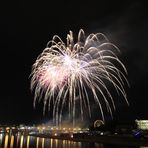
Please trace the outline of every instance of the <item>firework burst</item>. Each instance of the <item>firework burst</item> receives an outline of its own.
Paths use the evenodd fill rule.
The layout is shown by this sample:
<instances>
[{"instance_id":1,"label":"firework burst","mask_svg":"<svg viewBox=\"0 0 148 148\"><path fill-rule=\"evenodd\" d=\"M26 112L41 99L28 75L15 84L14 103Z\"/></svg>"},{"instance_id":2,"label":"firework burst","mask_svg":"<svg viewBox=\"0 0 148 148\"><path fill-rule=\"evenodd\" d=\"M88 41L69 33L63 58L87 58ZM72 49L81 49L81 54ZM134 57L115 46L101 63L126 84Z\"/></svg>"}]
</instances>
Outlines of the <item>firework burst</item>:
<instances>
[{"instance_id":1,"label":"firework burst","mask_svg":"<svg viewBox=\"0 0 148 148\"><path fill-rule=\"evenodd\" d=\"M42 97L44 101L44 106L43 111L45 112L46 106L50 112L51 108L51 101L53 104L52 110L53 112L53 117L57 124L61 123L62 117L63 108L68 104L67 110L69 114L69 117L72 117L74 125L75 119L76 105L76 101L78 100L82 119L83 119L84 109L84 105L86 109L86 107L90 117L91 117L91 112L90 99L93 99L98 105L103 119L104 121L104 114L100 98L101 96L106 104L106 108L112 117L112 111L115 110L115 104L112 96L105 82L106 81L110 82L118 93L122 94L128 104L124 86L125 81L128 84L126 77L127 72L125 67L115 54L120 51L114 44L110 43L104 34L100 33L95 34L91 34L87 37L85 37L84 31L81 29L78 34L78 38L75 44L72 31L67 35L67 43L65 44L61 39L61 38L55 35L52 40L48 42L47 47L43 51L38 57L32 68L31 79L31 90L34 90L35 95L34 98L34 107L37 100L41 101ZM93 98L89 96L88 90L93 94ZM120 66L119 70L116 65Z\"/></svg>"}]
</instances>

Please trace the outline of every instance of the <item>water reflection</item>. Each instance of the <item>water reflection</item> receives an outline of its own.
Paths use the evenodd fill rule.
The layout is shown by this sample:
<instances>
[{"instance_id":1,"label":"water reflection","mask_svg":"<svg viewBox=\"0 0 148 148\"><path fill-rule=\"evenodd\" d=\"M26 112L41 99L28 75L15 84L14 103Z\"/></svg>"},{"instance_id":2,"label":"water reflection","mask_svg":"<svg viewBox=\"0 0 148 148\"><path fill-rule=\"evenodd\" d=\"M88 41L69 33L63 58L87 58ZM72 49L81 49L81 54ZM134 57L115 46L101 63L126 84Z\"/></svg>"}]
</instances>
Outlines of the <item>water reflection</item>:
<instances>
[{"instance_id":1,"label":"water reflection","mask_svg":"<svg viewBox=\"0 0 148 148\"><path fill-rule=\"evenodd\" d=\"M0 148L33 148L31 147L38 148L91 148L112 148L110 147L119 148L130 148L128 147L130 146L112 145L105 145L97 143L78 142L77 142L65 140L61 140L45 138L33 137L34 136L24 135L19 133L13 134L15 135L6 134L2 134L1 132L0 137ZM146 148L148 147L144 147L140 146L142 147L136 147L139 148ZM129 147L131 148L133 148L133 147Z\"/></svg>"},{"instance_id":2,"label":"water reflection","mask_svg":"<svg viewBox=\"0 0 148 148\"><path fill-rule=\"evenodd\" d=\"M46 139L42 138L42 148L44 148L45 144L44 146L44 140Z\"/></svg>"},{"instance_id":3,"label":"water reflection","mask_svg":"<svg viewBox=\"0 0 148 148\"><path fill-rule=\"evenodd\" d=\"M3 134L0 134L0 147L2 145L3 139Z\"/></svg>"},{"instance_id":4,"label":"water reflection","mask_svg":"<svg viewBox=\"0 0 148 148\"><path fill-rule=\"evenodd\" d=\"M20 146L20 148L23 148L24 137L25 136L21 135Z\"/></svg>"},{"instance_id":5,"label":"water reflection","mask_svg":"<svg viewBox=\"0 0 148 148\"><path fill-rule=\"evenodd\" d=\"M9 143L8 139L9 141L9 135L7 135L9 134L5 135L4 148L7 148L8 146L8 141Z\"/></svg>"},{"instance_id":6,"label":"water reflection","mask_svg":"<svg viewBox=\"0 0 148 148\"><path fill-rule=\"evenodd\" d=\"M10 144L10 148L13 148L14 144L14 135L11 136Z\"/></svg>"}]
</instances>

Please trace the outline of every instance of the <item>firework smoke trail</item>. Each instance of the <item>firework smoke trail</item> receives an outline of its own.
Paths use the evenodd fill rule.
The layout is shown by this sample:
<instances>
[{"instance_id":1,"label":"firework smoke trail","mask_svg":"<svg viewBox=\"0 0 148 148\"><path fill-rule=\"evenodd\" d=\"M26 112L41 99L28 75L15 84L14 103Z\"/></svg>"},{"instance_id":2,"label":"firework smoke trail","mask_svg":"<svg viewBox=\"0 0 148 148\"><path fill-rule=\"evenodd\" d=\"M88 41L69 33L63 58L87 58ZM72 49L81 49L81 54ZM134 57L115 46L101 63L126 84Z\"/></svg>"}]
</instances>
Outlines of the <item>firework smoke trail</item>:
<instances>
[{"instance_id":1,"label":"firework smoke trail","mask_svg":"<svg viewBox=\"0 0 148 148\"><path fill-rule=\"evenodd\" d=\"M61 39L61 38L55 35L52 40L48 42L47 47L43 51L38 57L36 61L32 66L31 81L31 90L34 90L35 95L34 98L34 107L37 100L39 101L44 97L44 106L43 111L45 112L47 105L50 112L51 108L51 101L53 104L53 117L57 125L62 122L62 114L64 106L68 101L68 109L69 117L72 117L74 126L75 122L76 100L79 100L81 115L82 120L83 118L84 106L87 107L90 118L91 116L91 111L90 100L89 95L87 89L89 89L93 95L93 99L98 103L102 117L104 121L104 114L102 106L100 99L97 94L100 93L106 105L108 112L112 115L112 111L115 110L115 104L111 94L104 81L110 82L118 93L122 94L128 104L124 86L125 81L128 84L126 77L127 72L125 67L121 61L118 58L115 53L120 51L114 44L110 43L104 34L100 33L95 34L91 34L86 38L83 30L81 29L78 35L78 39L75 44L72 31L67 35L67 45ZM120 70L115 66L116 64L120 65Z\"/></svg>"}]
</instances>

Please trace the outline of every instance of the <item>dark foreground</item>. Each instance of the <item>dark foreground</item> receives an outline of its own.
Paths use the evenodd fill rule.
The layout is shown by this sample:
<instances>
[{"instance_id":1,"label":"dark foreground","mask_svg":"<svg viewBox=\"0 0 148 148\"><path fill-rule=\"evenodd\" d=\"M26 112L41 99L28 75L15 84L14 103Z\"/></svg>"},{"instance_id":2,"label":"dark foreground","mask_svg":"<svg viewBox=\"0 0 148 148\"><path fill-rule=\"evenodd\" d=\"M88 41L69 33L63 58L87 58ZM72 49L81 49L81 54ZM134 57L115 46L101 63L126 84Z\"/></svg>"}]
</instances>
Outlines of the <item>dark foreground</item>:
<instances>
[{"instance_id":1,"label":"dark foreground","mask_svg":"<svg viewBox=\"0 0 148 148\"><path fill-rule=\"evenodd\" d=\"M58 136L50 136L46 134L41 134L29 135L21 133L18 133L14 134L0 134L0 148L147 148L148 142L147 138L138 139L134 139L130 137L122 136L105 136L107 135L99 136L79 137L75 137L76 135L72 135L75 136L70 138L66 137Z\"/></svg>"},{"instance_id":2,"label":"dark foreground","mask_svg":"<svg viewBox=\"0 0 148 148\"><path fill-rule=\"evenodd\" d=\"M36 134L30 134L33 136L44 138L49 138L62 140L66 140L78 142L92 142L96 143L111 144L123 145L140 146L148 146L148 137L144 137L138 138L134 137L131 135L92 135L84 134L86 135L82 134L73 134L72 136L60 135L55 135L57 136L53 135L45 134L38 133Z\"/></svg>"}]
</instances>

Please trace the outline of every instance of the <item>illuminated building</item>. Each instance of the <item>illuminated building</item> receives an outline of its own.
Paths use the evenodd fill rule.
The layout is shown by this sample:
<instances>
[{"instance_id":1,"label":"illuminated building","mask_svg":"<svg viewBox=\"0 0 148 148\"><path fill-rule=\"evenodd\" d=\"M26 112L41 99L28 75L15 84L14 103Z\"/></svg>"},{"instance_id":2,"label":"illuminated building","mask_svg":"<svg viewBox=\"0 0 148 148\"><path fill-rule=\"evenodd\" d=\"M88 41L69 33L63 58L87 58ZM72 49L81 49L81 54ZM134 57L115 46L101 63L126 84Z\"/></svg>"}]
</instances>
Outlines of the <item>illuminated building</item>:
<instances>
[{"instance_id":1,"label":"illuminated building","mask_svg":"<svg viewBox=\"0 0 148 148\"><path fill-rule=\"evenodd\" d=\"M143 130L148 130L148 120L135 120L136 124L137 124L137 128Z\"/></svg>"}]
</instances>

